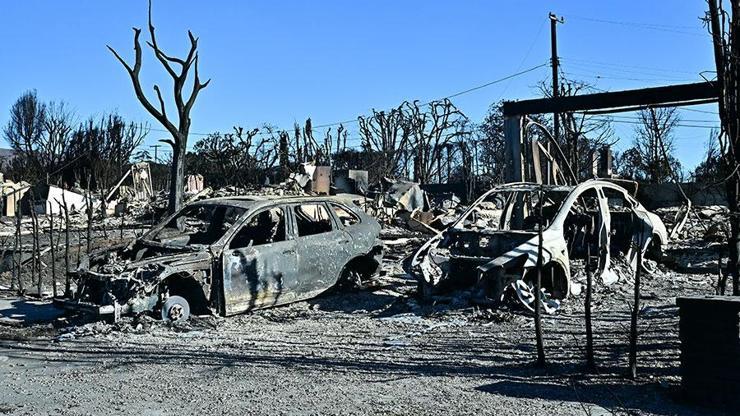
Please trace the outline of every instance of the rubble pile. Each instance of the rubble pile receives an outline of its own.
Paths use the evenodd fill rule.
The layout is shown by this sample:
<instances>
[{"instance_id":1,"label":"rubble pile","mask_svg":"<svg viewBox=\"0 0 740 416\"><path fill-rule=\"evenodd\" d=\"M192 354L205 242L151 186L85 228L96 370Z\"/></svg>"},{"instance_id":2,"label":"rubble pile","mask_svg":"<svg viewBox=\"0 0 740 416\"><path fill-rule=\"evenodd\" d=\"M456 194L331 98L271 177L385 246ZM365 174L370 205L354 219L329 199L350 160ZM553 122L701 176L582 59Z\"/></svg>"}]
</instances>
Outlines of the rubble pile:
<instances>
[{"instance_id":1,"label":"rubble pile","mask_svg":"<svg viewBox=\"0 0 740 416\"><path fill-rule=\"evenodd\" d=\"M724 206L696 206L691 209L686 218L685 224L676 232L666 246L663 256L662 262L678 272L699 274L703 273L718 274L721 259L723 268L726 264L727 258L726 244L729 233L729 209ZM686 214L684 207L669 207L655 210L656 214L661 217L669 231L673 230Z\"/></svg>"},{"instance_id":2,"label":"rubble pile","mask_svg":"<svg viewBox=\"0 0 740 416\"><path fill-rule=\"evenodd\" d=\"M712 205L714 206L696 206L692 208L686 219L684 226L673 236L678 240L686 240L697 241L702 240L708 242L725 242L729 231L728 226L729 209L724 206ZM669 230L673 230L675 226L679 223L685 214L686 216L685 207L669 207L665 208L660 208L654 211L658 215L659 215Z\"/></svg>"},{"instance_id":3,"label":"rubble pile","mask_svg":"<svg viewBox=\"0 0 740 416\"><path fill-rule=\"evenodd\" d=\"M409 231L432 235L436 234L449 226L463 212L466 207L462 205L460 200L455 194L448 194L432 195L421 189L419 183L385 178L383 183L371 188L368 196L354 200L355 204L374 217L385 226L397 226Z\"/></svg>"}]
</instances>

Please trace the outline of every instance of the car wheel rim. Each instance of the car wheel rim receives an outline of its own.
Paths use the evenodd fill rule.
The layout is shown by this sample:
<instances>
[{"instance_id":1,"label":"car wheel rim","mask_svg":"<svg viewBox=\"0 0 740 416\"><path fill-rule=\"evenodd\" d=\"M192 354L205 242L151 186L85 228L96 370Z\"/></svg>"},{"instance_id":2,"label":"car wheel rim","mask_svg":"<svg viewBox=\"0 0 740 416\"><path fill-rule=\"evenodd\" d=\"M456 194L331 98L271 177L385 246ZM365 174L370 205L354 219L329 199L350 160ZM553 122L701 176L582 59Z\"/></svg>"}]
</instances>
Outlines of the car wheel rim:
<instances>
[{"instance_id":1,"label":"car wheel rim","mask_svg":"<svg viewBox=\"0 0 740 416\"><path fill-rule=\"evenodd\" d=\"M176 321L182 318L183 314L183 309L182 305L176 305L178 304L171 306L168 312L168 316L171 321Z\"/></svg>"},{"instance_id":2,"label":"car wheel rim","mask_svg":"<svg viewBox=\"0 0 740 416\"><path fill-rule=\"evenodd\" d=\"M525 281L520 279L511 284L520 302L529 310L534 312L535 292L534 285ZM541 288L540 295L540 302L543 307L543 309L546 313L551 314L558 310L560 305L560 301L551 298L549 293L543 288Z\"/></svg>"}]
</instances>

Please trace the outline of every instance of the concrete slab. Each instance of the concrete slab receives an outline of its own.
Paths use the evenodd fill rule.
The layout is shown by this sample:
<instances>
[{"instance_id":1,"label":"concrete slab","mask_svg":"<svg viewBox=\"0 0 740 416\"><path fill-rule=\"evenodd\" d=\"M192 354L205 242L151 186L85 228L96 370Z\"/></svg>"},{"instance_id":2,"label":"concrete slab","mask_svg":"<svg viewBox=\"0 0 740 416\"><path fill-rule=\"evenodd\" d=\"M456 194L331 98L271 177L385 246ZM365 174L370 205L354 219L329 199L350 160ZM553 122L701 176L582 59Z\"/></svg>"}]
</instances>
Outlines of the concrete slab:
<instances>
[{"instance_id":1,"label":"concrete slab","mask_svg":"<svg viewBox=\"0 0 740 416\"><path fill-rule=\"evenodd\" d=\"M0 298L0 325L25 326L36 324L51 322L64 314L64 310L54 306L51 301L33 300L17 297L11 297L7 298Z\"/></svg>"}]
</instances>

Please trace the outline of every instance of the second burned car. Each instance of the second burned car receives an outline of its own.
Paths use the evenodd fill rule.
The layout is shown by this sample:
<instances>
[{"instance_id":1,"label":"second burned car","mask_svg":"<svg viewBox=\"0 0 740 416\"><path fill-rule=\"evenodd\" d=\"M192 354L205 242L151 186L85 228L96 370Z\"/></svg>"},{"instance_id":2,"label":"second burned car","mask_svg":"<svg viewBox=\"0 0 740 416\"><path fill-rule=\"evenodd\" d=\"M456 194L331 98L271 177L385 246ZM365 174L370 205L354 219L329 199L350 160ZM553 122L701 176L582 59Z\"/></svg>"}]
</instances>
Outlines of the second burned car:
<instances>
[{"instance_id":1,"label":"second burned car","mask_svg":"<svg viewBox=\"0 0 740 416\"><path fill-rule=\"evenodd\" d=\"M529 309L535 304L534 283L538 253L539 211L543 222L542 291L539 296L546 312L554 312L571 291L572 262L577 261L596 263L596 276L603 282L616 281L618 277L609 266L616 256L623 258L634 268L638 249L647 255L658 255L667 240L666 227L655 214L649 212L620 185L604 180L590 180L575 186L552 186L527 183L514 183L498 186L487 192L471 205L450 227L427 242L413 256L409 264L409 272L416 277L423 295L441 293L454 287L475 286L477 301L496 304L510 293Z\"/></svg>"},{"instance_id":2,"label":"second burned car","mask_svg":"<svg viewBox=\"0 0 740 416\"><path fill-rule=\"evenodd\" d=\"M356 208L330 197L257 198L247 197L235 197L204 200L188 205L130 244L94 252L83 260L76 274L77 289L73 299L64 301L64 306L116 317L148 311L159 311L164 320L186 319L191 312L230 315L310 298L332 287L342 280L357 280L375 273L382 256L382 242L378 239L380 227L377 221Z\"/></svg>"}]
</instances>

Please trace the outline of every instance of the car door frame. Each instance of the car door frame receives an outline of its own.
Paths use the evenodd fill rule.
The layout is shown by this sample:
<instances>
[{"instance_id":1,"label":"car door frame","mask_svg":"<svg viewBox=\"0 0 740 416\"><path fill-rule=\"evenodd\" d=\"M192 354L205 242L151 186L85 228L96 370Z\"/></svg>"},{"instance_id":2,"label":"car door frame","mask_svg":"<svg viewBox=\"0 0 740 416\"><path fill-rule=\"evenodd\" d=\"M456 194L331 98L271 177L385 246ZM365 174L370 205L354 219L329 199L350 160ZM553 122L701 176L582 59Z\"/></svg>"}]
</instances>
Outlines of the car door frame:
<instances>
[{"instance_id":1,"label":"car door frame","mask_svg":"<svg viewBox=\"0 0 740 416\"><path fill-rule=\"evenodd\" d=\"M348 246L352 241L351 237L334 213L329 201L323 200L309 200L305 201L295 202L287 204L293 223L295 239L297 243L299 279L303 281L297 285L305 290L296 294L299 299L307 299L325 291L336 284L345 265L348 249L341 248L345 254L331 261L332 250L340 250L341 245ZM294 216L296 207L310 204L322 205L327 212L332 225L332 231L304 236L299 235L297 220ZM319 242L318 247L323 243L328 250L321 251L322 256L315 257L319 254L312 249L313 240L325 238L324 242ZM307 283L309 275L315 273L320 273L315 284ZM313 270L319 268L311 266L319 262L326 262L321 270ZM326 234L333 234L327 237Z\"/></svg>"},{"instance_id":2,"label":"car door frame","mask_svg":"<svg viewBox=\"0 0 740 416\"><path fill-rule=\"evenodd\" d=\"M293 225L291 216L286 204L273 204L260 207L248 213L223 239L220 260L221 285L223 296L223 310L225 315L231 315L245 312L251 310L288 303L296 299L295 293L291 290L297 278L298 266L295 236L293 232ZM285 225L285 240L256 246L252 245L233 249L228 247L238 233L244 227L254 218L261 213L276 208L282 209ZM241 279L232 278L234 271L231 256L236 251L241 263L239 269L242 273L246 267L254 267L254 276L246 276L246 280L242 283ZM264 276L264 272L271 272L273 276Z\"/></svg>"}]
</instances>

